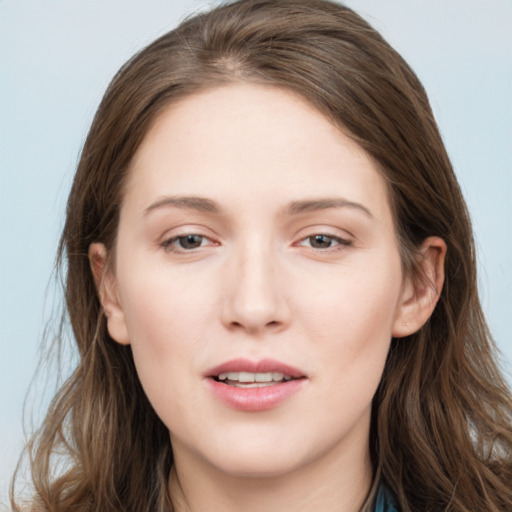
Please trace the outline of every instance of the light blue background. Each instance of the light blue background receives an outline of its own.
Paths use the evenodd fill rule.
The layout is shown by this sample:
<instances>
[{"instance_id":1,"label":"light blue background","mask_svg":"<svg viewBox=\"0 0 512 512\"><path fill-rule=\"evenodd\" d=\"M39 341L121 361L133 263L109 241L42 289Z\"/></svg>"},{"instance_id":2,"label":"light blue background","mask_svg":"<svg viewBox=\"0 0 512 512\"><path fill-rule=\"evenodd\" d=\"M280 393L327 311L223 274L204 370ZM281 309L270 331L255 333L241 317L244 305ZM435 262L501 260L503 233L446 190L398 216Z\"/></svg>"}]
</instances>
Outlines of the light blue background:
<instances>
[{"instance_id":1,"label":"light blue background","mask_svg":"<svg viewBox=\"0 0 512 512\"><path fill-rule=\"evenodd\" d=\"M104 89L118 67L138 49L177 23L186 14L217 2L169 0L0 0L0 370L0 503L5 495L7 482L22 444L21 414L24 397L38 358L38 348L44 324L54 303L53 292L49 290L44 313L45 293L49 281L67 194L81 144ZM427 89L444 138L472 212L478 244L481 294L490 325L508 364L512 361L512 129L512 6L511 0L353 0L346 3L364 15L412 65Z\"/></svg>"}]
</instances>

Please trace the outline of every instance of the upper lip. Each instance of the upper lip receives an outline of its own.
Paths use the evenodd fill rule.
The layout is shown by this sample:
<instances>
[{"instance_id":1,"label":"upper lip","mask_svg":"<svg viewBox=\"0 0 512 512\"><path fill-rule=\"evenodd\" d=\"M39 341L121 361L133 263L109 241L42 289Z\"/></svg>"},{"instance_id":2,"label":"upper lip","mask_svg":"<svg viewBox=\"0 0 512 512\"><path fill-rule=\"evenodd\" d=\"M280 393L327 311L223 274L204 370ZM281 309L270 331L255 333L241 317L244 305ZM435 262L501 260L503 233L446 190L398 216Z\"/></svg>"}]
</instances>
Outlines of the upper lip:
<instances>
[{"instance_id":1,"label":"upper lip","mask_svg":"<svg viewBox=\"0 0 512 512\"><path fill-rule=\"evenodd\" d=\"M205 373L205 377L217 377L220 373L235 372L266 373L271 372L278 372L294 378L302 378L306 376L302 371L294 367L272 359L264 359L257 361L253 361L241 358L236 358L222 363L212 368Z\"/></svg>"}]
</instances>

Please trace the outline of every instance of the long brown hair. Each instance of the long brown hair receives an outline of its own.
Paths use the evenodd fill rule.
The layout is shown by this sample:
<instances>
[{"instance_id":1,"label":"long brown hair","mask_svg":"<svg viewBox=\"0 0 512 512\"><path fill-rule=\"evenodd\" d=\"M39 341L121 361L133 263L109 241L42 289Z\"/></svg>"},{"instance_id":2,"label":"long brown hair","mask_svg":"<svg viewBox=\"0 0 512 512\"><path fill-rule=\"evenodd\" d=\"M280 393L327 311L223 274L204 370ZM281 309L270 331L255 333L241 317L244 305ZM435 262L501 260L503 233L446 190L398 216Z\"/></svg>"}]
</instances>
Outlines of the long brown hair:
<instances>
[{"instance_id":1,"label":"long brown hair","mask_svg":"<svg viewBox=\"0 0 512 512\"><path fill-rule=\"evenodd\" d=\"M371 438L373 464L395 495L401 511L503 511L512 509L512 398L497 367L495 348L484 319L477 294L475 253L469 216L425 93L415 74L381 36L350 9L324 0L242 0L190 18L132 58L115 76L101 103L84 146L68 202L66 222L59 249L59 263L66 268L65 294L68 314L78 349L79 364L53 400L44 422L28 446L35 492L34 509L57 511L172 511L167 488L172 455L168 432L151 407L139 383L129 347L119 345L110 339L89 266L88 249L92 242L103 242L110 251L114 246L126 174L134 154L156 118L169 103L203 89L241 80L288 88L299 94L363 147L373 157L389 186L405 272L418 273L415 250L429 235L443 238L447 245L445 286L433 315L422 330L406 338L393 340L381 383L374 399ZM61 472L55 476L55 456L59 461Z\"/></svg>"}]
</instances>

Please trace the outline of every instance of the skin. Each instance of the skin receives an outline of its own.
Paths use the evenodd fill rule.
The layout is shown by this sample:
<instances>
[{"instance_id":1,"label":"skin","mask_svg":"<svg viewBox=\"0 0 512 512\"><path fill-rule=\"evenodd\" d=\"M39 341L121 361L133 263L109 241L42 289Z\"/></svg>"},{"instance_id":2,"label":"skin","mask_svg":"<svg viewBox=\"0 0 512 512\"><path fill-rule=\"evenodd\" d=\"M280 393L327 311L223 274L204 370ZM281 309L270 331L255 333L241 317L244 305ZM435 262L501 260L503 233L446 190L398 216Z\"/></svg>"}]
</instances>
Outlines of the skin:
<instances>
[{"instance_id":1,"label":"skin","mask_svg":"<svg viewBox=\"0 0 512 512\"><path fill-rule=\"evenodd\" d=\"M421 265L434 287L423 281L414 283L403 274L386 184L372 160L359 146L304 101L289 91L252 84L234 84L203 91L169 106L151 128L132 163L121 212L114 268L105 269L106 251L102 244L91 244L90 259L113 340L131 345L139 377L152 405L169 430L176 462L170 478L172 500L177 511L207 511L214 502L217 510L358 511L373 482L368 443L372 399L381 377L392 336L410 335L429 318L443 282L444 242L429 237L420 249ZM236 410L214 397L203 376L212 367L237 357L257 361L268 357L298 368L306 376L298 392L270 410L254 412Z\"/></svg>"}]
</instances>

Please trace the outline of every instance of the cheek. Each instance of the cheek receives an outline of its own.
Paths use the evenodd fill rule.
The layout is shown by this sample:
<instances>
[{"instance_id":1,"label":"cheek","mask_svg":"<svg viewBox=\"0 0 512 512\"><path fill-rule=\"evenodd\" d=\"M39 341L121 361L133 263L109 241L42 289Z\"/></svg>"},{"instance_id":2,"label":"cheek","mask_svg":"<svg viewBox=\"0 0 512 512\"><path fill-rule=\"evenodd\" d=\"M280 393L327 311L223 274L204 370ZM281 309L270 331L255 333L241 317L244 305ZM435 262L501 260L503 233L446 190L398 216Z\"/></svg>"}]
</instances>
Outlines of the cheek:
<instances>
[{"instance_id":1,"label":"cheek","mask_svg":"<svg viewBox=\"0 0 512 512\"><path fill-rule=\"evenodd\" d=\"M197 278L195 272L188 272L185 280L183 271L163 268L148 269L146 265L127 267L124 274L130 277L123 280L122 275L119 281L125 284L121 290L122 305L133 346L143 345L149 350L156 352L169 352L170 348L177 351L182 343L185 347L198 343L200 339L199 332L204 326L205 318L210 314L211 304L211 288ZM138 271L142 267L142 272Z\"/></svg>"},{"instance_id":2,"label":"cheek","mask_svg":"<svg viewBox=\"0 0 512 512\"><path fill-rule=\"evenodd\" d=\"M204 331L211 322L212 312L211 302L204 287L197 289L198 283L188 281L184 283L178 277L162 271L152 273L148 268L138 276L134 271L129 273L130 278L124 281L124 286L121 291L122 304L137 372L148 397L157 411L178 410L183 401L179 398L187 389L186 383L190 376L190 366L194 367L194 362L204 349L205 340Z\"/></svg>"},{"instance_id":3,"label":"cheek","mask_svg":"<svg viewBox=\"0 0 512 512\"><path fill-rule=\"evenodd\" d=\"M399 260L393 264L383 265L381 270L378 265L349 266L331 274L324 279L320 279L312 273L308 282L301 281L301 288L308 291L307 295L298 291L294 295L302 298L296 301L297 305L310 313L300 316L313 325L317 324L320 329L319 336L323 333L330 336L336 332L341 336L358 330L362 336L363 332L381 331L390 334L393 321L397 311L401 292L401 270Z\"/></svg>"},{"instance_id":4,"label":"cheek","mask_svg":"<svg viewBox=\"0 0 512 512\"><path fill-rule=\"evenodd\" d=\"M356 395L359 388L355 383L374 391L380 379L391 340L393 324L396 316L401 294L401 266L398 258L393 258L384 265L376 261L360 267L346 268L321 286L312 278L308 288L315 291L311 295L315 300L296 301L297 307L304 312L296 315L302 329L308 333L308 338L314 340L318 347L322 362L322 374L329 386L335 389L355 390ZM353 385L340 386L343 381Z\"/></svg>"}]
</instances>

